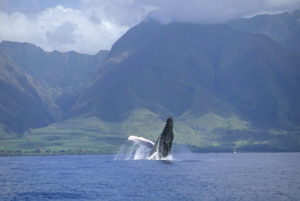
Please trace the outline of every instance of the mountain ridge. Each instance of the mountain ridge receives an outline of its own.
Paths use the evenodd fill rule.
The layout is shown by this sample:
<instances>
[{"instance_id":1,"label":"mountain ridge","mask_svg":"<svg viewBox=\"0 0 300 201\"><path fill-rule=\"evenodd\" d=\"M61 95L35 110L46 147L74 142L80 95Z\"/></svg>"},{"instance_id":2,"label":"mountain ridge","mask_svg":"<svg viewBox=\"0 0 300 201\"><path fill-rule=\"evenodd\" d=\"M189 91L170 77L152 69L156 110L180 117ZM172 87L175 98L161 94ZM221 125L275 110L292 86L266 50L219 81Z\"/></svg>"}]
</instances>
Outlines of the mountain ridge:
<instances>
[{"instance_id":1,"label":"mountain ridge","mask_svg":"<svg viewBox=\"0 0 300 201\"><path fill-rule=\"evenodd\" d=\"M105 110L110 103L108 101L102 102L108 96L113 96L107 99L118 101L110 107L113 115L123 110L125 115L127 110L148 106L154 103L159 104L154 106L154 111L170 107L166 112L178 116L186 111L183 104L176 114L176 106L172 107L168 97L174 96L170 99L175 100L176 90L183 96L176 100L181 100L195 93L188 90L202 89L196 93L203 93L199 97L205 97L209 94L223 100L231 102L232 106L240 111L244 106L249 106L249 101L244 103L233 103L237 101L229 96L238 96L229 91L233 89L233 79L237 83L251 89L253 93L261 86L268 87L266 82L279 82L289 79L286 88L296 91L297 79L299 75L299 57L265 35L240 32L225 25L205 25L178 23L163 25L153 22L144 22L130 30L115 43L103 67L104 71L100 73L86 93L86 104L82 95L77 105L86 105L90 108L95 103L94 107L89 111L94 112L101 118L107 118L111 113ZM184 103L196 109L202 106L191 99ZM253 115L252 120L258 117L251 113L252 108L246 108L246 116ZM265 104L272 103L272 95L267 95ZM269 109L269 117L274 119L272 112L275 110ZM223 104L218 104L210 106L210 110ZM166 89L172 94L163 91L168 85L173 87ZM160 76L168 76L168 83L163 82L166 77ZM260 93L269 94L268 90L266 89ZM290 70L284 70L285 63ZM274 90L282 92L279 86ZM140 89L138 85L143 85L145 89ZM76 103L71 110L76 111ZM106 105L106 108L98 109L102 105ZM229 74L225 71L232 68ZM231 94L223 95L224 91ZM236 75L230 78L230 73ZM160 82L160 86L153 84ZM244 77L238 78L241 73ZM124 86L122 91L117 91ZM144 34L150 33L150 37ZM116 62L116 58L122 58ZM257 83L258 77L261 83ZM123 93L123 99L119 96ZM101 117L101 109L104 113ZM262 71L267 71L262 75ZM267 76L261 78L257 76ZM255 96L251 100L254 102ZM273 103L276 108L277 103ZM267 116L263 120L268 120ZM125 118L126 115L119 119ZM267 115L267 111L263 114Z\"/></svg>"},{"instance_id":2,"label":"mountain ridge","mask_svg":"<svg viewBox=\"0 0 300 201\"><path fill-rule=\"evenodd\" d=\"M73 51L62 53L57 51L47 52L41 48L29 43L20 43L5 41L0 42L0 48L8 54L16 63L16 64L26 72L34 77L42 84L45 89L52 97L65 113L72 105L81 91L85 89L87 83L99 69L108 52L103 50L94 55L81 54Z\"/></svg>"},{"instance_id":3,"label":"mountain ridge","mask_svg":"<svg viewBox=\"0 0 300 201\"><path fill-rule=\"evenodd\" d=\"M299 24L300 16L300 9L296 9L296 10L290 13L268 14L259 15L249 18L245 18L229 21L228 25L233 28L239 30L252 33L260 33L268 36L277 41L289 49L296 52L298 54L300 54L300 22Z\"/></svg>"},{"instance_id":4,"label":"mountain ridge","mask_svg":"<svg viewBox=\"0 0 300 201\"><path fill-rule=\"evenodd\" d=\"M1 107L0 112L1 117L0 120L0 124L4 124L4 129L9 133L19 133L31 128L45 126L50 123L58 119L60 114L59 110L55 104L52 100L43 90L38 81L20 69L9 59L7 55L0 50L1 74L0 73L1 93L1 98L0 103Z\"/></svg>"},{"instance_id":5,"label":"mountain ridge","mask_svg":"<svg viewBox=\"0 0 300 201\"><path fill-rule=\"evenodd\" d=\"M99 52L95 56L79 54L75 52L61 53L57 51L48 53L34 46L29 46L34 49L23 54L0 43L0 51L5 51L15 62L20 71L30 72L31 68L38 68L34 75L27 76L28 83L33 83L38 78L37 82L28 91L37 89L39 97L49 96L59 107L63 115L58 121L52 120L44 124L42 128L28 126L20 131L22 135L17 138L4 139L2 143L11 145L8 149L13 150L19 148L30 153L115 153L129 135L137 135L154 140L159 134L163 120L172 115L174 119L175 144L186 145L197 151L299 151L300 143L300 58L298 53L287 45L273 36L260 31L243 30L230 24L211 24L179 23L161 24L155 20L148 19L127 31L113 46L109 52ZM267 21L268 26L278 26ZM276 17L288 16L291 14L283 14ZM0 132L3 127L0 122ZM4 93L3 97L10 97Z\"/></svg>"}]
</instances>

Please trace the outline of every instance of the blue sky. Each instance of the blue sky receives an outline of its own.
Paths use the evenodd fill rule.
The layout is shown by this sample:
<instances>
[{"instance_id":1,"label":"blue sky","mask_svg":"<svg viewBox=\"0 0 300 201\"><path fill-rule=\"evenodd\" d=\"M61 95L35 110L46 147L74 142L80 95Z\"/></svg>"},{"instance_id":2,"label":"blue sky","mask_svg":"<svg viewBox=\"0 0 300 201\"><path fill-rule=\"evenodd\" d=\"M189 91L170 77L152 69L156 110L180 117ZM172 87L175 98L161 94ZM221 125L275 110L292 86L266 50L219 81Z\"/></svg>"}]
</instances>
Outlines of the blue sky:
<instances>
[{"instance_id":1,"label":"blue sky","mask_svg":"<svg viewBox=\"0 0 300 201\"><path fill-rule=\"evenodd\" d=\"M109 50L114 42L130 28L140 22L148 15L162 23L169 23L173 21L200 23L221 23L225 21L237 18L251 16L263 13L276 13L293 10L300 7L300 0L188 0L190 1L182 0L0 0L0 41L7 40L21 42L29 42L39 46L48 51L58 50L63 52L73 50L83 53L94 54L103 49Z\"/></svg>"}]
</instances>

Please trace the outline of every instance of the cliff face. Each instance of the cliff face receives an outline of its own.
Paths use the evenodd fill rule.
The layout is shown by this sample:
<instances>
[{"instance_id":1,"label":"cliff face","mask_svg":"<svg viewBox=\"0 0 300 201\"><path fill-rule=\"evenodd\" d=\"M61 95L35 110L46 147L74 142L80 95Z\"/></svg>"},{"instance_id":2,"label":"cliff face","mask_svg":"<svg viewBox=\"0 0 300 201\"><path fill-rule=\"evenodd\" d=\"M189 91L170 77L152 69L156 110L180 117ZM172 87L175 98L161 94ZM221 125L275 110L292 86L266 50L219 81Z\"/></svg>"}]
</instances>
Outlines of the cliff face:
<instances>
[{"instance_id":1,"label":"cliff face","mask_svg":"<svg viewBox=\"0 0 300 201\"><path fill-rule=\"evenodd\" d=\"M0 125L2 125L2 131L9 133L20 133L30 128L42 127L58 119L60 115L60 111L51 98L52 97L47 96L39 82L23 71L4 53L0 50L0 98Z\"/></svg>"},{"instance_id":2,"label":"cliff face","mask_svg":"<svg viewBox=\"0 0 300 201\"><path fill-rule=\"evenodd\" d=\"M170 115L177 117L187 113L199 116L208 113L213 113L223 116L235 115L260 127L292 127L300 124L299 117L299 93L300 57L265 35L241 32L224 25L207 25L176 23L162 25L154 21L148 21L140 24L130 30L116 42L109 54L101 71L86 92L81 95L71 112L75 115L87 113L96 115L101 119L109 121L123 121L134 109L146 108L161 116Z\"/></svg>"},{"instance_id":3,"label":"cliff face","mask_svg":"<svg viewBox=\"0 0 300 201\"><path fill-rule=\"evenodd\" d=\"M0 49L8 55L16 64L20 68L40 82L45 91L53 98L58 106L66 113L72 105L76 101L77 97L87 86L89 82L99 70L109 51L100 51L95 55L80 54L74 51L63 53L56 51L50 52L46 52L40 48L32 44L26 43L20 43L4 41L0 45Z\"/></svg>"}]
</instances>

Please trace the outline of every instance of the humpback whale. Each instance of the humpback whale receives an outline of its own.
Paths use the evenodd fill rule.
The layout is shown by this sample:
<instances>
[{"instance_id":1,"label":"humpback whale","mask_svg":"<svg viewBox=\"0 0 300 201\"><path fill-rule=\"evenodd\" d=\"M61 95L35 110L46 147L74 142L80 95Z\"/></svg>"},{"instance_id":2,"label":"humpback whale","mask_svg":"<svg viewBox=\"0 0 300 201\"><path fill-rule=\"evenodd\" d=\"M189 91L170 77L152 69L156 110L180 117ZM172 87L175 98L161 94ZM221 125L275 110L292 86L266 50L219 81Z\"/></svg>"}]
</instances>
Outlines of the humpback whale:
<instances>
[{"instance_id":1,"label":"humpback whale","mask_svg":"<svg viewBox=\"0 0 300 201\"><path fill-rule=\"evenodd\" d=\"M157 159L166 158L171 152L172 145L174 137L173 128L173 121L172 117L169 117L166 122L165 126L162 132L158 137L155 143L147 139L140 137L133 136L129 136L128 139L129 140L133 141L140 145L147 147L151 149L151 151L149 155L149 159Z\"/></svg>"}]
</instances>

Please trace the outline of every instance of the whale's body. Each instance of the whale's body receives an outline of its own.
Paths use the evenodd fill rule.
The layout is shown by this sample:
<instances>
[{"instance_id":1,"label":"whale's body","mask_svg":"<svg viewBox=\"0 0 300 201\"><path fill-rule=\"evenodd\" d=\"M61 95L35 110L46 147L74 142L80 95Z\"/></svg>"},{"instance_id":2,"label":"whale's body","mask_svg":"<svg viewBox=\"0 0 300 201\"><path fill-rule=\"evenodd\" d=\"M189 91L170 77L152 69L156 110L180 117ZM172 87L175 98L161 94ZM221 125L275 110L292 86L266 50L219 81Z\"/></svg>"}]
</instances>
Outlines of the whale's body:
<instances>
[{"instance_id":1,"label":"whale's body","mask_svg":"<svg viewBox=\"0 0 300 201\"><path fill-rule=\"evenodd\" d=\"M150 158L154 157L159 159L164 158L165 158L171 153L172 143L174 138L173 127L173 120L171 116L170 118L168 118L165 126L163 131L157 139L151 151L149 156Z\"/></svg>"},{"instance_id":2,"label":"whale's body","mask_svg":"<svg viewBox=\"0 0 300 201\"><path fill-rule=\"evenodd\" d=\"M157 159L166 158L169 154L170 156L173 141L174 137L173 128L173 121L172 117L169 117L163 130L163 131L158 137L155 143L151 141L141 137L131 136L129 136L128 140L131 140L143 146L145 146L151 149L151 151L149 155L149 159Z\"/></svg>"}]
</instances>

